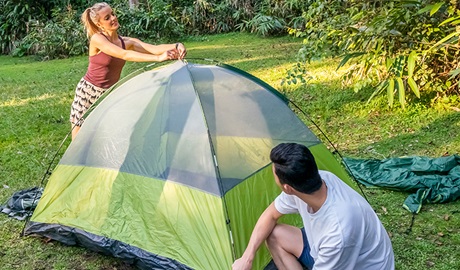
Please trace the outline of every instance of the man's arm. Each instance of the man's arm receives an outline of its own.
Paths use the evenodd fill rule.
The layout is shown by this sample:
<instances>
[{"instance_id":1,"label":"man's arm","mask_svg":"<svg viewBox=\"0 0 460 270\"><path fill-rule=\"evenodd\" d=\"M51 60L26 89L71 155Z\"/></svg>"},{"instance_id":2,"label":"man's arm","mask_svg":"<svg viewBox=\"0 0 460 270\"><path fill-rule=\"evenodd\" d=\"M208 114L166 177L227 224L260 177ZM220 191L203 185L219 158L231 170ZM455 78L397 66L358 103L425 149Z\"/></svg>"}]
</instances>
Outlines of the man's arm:
<instances>
[{"instance_id":1,"label":"man's arm","mask_svg":"<svg viewBox=\"0 0 460 270\"><path fill-rule=\"evenodd\" d=\"M275 209L274 202L273 201L266 209L259 218L255 226L250 238L248 245L241 258L235 261L232 266L232 270L251 270L253 260L257 251L260 246L268 237L277 223L278 219L283 215Z\"/></svg>"}]
</instances>

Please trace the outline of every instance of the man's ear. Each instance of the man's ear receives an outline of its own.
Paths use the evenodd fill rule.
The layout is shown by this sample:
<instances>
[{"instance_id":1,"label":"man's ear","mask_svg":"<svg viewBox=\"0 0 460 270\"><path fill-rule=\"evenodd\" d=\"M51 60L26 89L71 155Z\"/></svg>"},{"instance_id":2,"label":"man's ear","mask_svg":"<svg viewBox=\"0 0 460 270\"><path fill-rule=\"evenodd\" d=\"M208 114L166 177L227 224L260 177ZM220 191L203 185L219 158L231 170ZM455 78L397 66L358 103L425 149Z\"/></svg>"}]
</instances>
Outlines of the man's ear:
<instances>
[{"instance_id":1,"label":"man's ear","mask_svg":"<svg viewBox=\"0 0 460 270\"><path fill-rule=\"evenodd\" d=\"M292 187L288 184L284 184L282 185L284 190L283 191L287 194L291 195L294 194L294 190L295 191L293 187Z\"/></svg>"}]
</instances>

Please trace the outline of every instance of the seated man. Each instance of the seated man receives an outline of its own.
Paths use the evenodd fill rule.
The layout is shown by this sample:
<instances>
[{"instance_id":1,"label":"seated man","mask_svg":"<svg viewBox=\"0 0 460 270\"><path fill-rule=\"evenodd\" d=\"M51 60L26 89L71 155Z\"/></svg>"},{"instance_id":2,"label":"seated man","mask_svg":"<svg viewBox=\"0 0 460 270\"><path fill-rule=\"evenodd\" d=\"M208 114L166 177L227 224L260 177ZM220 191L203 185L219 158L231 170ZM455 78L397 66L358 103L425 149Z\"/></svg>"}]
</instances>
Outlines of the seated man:
<instances>
[{"instance_id":1,"label":"seated man","mask_svg":"<svg viewBox=\"0 0 460 270\"><path fill-rule=\"evenodd\" d=\"M233 269L251 269L253 259L258 248L265 241L278 269L284 269L293 270L305 267L309 269L342 270L381 270L394 269L394 256L391 243L388 235L373 209L366 200L332 173L325 171L318 171L314 158L308 148L302 145L293 143L282 143L271 150L270 158L273 163L273 171L276 183L280 186L282 192L275 200L263 213L256 224L247 247L241 258L234 262ZM302 216L304 228L300 229L286 224L277 224L278 220L283 214L298 213Z\"/></svg>"}]
</instances>

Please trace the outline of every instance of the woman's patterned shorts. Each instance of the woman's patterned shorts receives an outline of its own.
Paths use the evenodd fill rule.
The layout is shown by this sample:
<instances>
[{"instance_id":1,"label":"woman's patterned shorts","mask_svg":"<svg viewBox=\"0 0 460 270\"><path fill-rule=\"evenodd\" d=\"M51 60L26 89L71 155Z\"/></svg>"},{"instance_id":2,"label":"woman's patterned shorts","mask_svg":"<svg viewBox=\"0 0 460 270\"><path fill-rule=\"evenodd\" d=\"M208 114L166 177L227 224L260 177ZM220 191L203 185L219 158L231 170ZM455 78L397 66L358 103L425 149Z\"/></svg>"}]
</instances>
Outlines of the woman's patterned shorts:
<instances>
[{"instance_id":1,"label":"woman's patterned shorts","mask_svg":"<svg viewBox=\"0 0 460 270\"><path fill-rule=\"evenodd\" d=\"M84 120L83 116L86 112L98 99L108 88L104 88L98 87L94 85L82 78L76 87L74 100L71 107L70 117L70 121L72 125L81 126Z\"/></svg>"}]
</instances>

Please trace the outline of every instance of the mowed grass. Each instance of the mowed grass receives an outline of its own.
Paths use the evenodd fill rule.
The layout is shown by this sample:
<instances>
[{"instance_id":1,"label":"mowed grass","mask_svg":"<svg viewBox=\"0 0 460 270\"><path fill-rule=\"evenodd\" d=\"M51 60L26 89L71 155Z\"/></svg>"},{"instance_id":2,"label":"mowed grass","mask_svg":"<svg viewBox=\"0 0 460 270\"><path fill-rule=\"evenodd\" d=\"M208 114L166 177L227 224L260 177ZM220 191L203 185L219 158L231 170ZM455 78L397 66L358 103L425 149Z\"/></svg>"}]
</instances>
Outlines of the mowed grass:
<instances>
[{"instance_id":1,"label":"mowed grass","mask_svg":"<svg viewBox=\"0 0 460 270\"><path fill-rule=\"evenodd\" d=\"M365 104L373 89L357 93L341 86L341 76L345 70L336 70L338 59L327 59L311 63L308 68L312 78L307 85L286 86L280 87L280 83L286 72L295 62L295 55L302 41L291 37L263 38L245 34L233 34L190 38L183 41L188 49L187 61L193 62L197 59L212 59L233 65L263 80L284 93L299 106L327 135L343 156L366 158L380 158L417 155L436 157L460 152L460 138L458 134L460 123L460 114L454 110L438 106L430 107L415 99L405 110L398 108L389 109L383 96ZM68 117L75 86L86 71L87 56L43 62L35 61L33 57L19 58L0 56L0 202L5 202L15 191L39 185L50 163L55 164L70 141L64 141L63 148L57 151L70 129ZM390 234L395 252L397 269L460 269L460 221L459 202L437 205L426 205L416 217L411 231L408 230L413 216L401 207L407 193L380 189L363 189L366 195ZM46 242L41 238L19 236L25 223L9 218L5 215L0 215L0 269L133 269L130 265L117 259L78 247L69 247L56 242ZM145 63L128 63L122 75L126 75L146 65ZM51 163L56 152L58 157Z\"/></svg>"}]
</instances>

